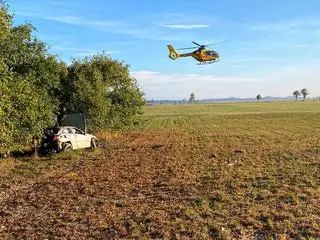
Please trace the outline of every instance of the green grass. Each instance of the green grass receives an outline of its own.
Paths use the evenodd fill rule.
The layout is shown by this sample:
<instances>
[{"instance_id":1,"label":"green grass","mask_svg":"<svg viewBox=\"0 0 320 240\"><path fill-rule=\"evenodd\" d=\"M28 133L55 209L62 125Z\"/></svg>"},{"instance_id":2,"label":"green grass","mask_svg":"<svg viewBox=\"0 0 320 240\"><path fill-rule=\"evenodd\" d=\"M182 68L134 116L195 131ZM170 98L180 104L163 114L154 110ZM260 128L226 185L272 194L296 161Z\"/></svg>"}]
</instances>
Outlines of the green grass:
<instances>
[{"instance_id":1,"label":"green grass","mask_svg":"<svg viewBox=\"0 0 320 240\"><path fill-rule=\"evenodd\" d=\"M164 117L194 115L218 115L241 114L252 114L285 113L298 113L307 112L320 113L320 101L307 101L305 102L266 102L254 103L256 102L248 103L231 103L197 104L173 105L160 105L148 106L144 108L144 117Z\"/></svg>"}]
</instances>

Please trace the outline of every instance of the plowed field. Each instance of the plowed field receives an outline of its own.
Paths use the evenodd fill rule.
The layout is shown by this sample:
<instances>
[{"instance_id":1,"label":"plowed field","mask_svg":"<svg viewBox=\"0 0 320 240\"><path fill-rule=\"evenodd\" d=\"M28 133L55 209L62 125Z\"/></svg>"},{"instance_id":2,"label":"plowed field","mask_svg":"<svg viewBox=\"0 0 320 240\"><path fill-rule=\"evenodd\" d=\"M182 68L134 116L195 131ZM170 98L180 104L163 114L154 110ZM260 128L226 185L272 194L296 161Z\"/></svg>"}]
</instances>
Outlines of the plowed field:
<instances>
[{"instance_id":1,"label":"plowed field","mask_svg":"<svg viewBox=\"0 0 320 240\"><path fill-rule=\"evenodd\" d=\"M320 239L320 102L293 102L291 103L246 103L169 106L154 106L146 107L141 126L134 130L116 134L100 133L101 147L94 151L89 150L75 152L71 154L59 154L50 158L30 159L29 158L0 160L0 239L281 239Z\"/></svg>"}]
</instances>

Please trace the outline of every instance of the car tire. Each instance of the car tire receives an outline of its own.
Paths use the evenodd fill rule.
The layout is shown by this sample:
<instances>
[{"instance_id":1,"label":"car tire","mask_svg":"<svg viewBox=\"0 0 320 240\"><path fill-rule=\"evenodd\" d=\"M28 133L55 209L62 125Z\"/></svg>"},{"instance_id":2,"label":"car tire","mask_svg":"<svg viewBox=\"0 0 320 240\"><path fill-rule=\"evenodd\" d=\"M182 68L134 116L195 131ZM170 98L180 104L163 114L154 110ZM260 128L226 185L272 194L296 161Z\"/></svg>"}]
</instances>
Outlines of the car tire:
<instances>
[{"instance_id":1,"label":"car tire","mask_svg":"<svg viewBox=\"0 0 320 240\"><path fill-rule=\"evenodd\" d=\"M63 152L70 152L74 149L73 148L71 143L66 143L63 149Z\"/></svg>"},{"instance_id":2,"label":"car tire","mask_svg":"<svg viewBox=\"0 0 320 240\"><path fill-rule=\"evenodd\" d=\"M40 155L42 156L46 156L48 154L48 150L43 146L40 146L39 151Z\"/></svg>"},{"instance_id":3,"label":"car tire","mask_svg":"<svg viewBox=\"0 0 320 240\"><path fill-rule=\"evenodd\" d=\"M97 148L96 140L93 138L91 139L90 148L93 149Z\"/></svg>"}]
</instances>

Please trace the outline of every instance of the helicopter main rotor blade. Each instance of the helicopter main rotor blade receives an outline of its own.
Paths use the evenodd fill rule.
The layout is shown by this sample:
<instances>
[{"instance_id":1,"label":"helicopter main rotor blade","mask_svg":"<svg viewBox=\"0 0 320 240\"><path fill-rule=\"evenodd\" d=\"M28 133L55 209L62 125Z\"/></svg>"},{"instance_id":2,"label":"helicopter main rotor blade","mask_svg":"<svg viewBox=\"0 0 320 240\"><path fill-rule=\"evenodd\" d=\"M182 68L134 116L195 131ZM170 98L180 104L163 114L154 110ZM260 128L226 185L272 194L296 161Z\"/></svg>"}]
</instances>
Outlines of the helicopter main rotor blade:
<instances>
[{"instance_id":1,"label":"helicopter main rotor blade","mask_svg":"<svg viewBox=\"0 0 320 240\"><path fill-rule=\"evenodd\" d=\"M202 45L201 45L193 41L191 42L194 43L194 44L199 46L200 47L204 46Z\"/></svg>"},{"instance_id":2,"label":"helicopter main rotor blade","mask_svg":"<svg viewBox=\"0 0 320 240\"><path fill-rule=\"evenodd\" d=\"M181 50L194 49L199 48L197 47L191 47L187 48L182 48L176 50Z\"/></svg>"},{"instance_id":3,"label":"helicopter main rotor blade","mask_svg":"<svg viewBox=\"0 0 320 240\"><path fill-rule=\"evenodd\" d=\"M224 43L229 41L227 40L223 40L225 41L220 41L212 43L205 45L203 46L207 46L219 44Z\"/></svg>"}]
</instances>

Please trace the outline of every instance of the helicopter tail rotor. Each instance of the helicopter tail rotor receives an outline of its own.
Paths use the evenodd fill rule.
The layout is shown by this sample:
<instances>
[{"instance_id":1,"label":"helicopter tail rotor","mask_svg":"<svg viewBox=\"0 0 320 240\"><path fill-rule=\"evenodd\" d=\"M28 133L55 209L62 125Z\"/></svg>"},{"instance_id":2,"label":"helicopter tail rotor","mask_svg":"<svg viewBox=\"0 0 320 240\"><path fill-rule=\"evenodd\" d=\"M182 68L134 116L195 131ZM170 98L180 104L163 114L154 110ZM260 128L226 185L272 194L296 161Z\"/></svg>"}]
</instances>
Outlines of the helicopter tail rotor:
<instances>
[{"instance_id":1,"label":"helicopter tail rotor","mask_svg":"<svg viewBox=\"0 0 320 240\"><path fill-rule=\"evenodd\" d=\"M169 50L169 58L171 58L173 60L177 59L179 56L179 55L175 49L172 45L167 45L167 46Z\"/></svg>"}]
</instances>

